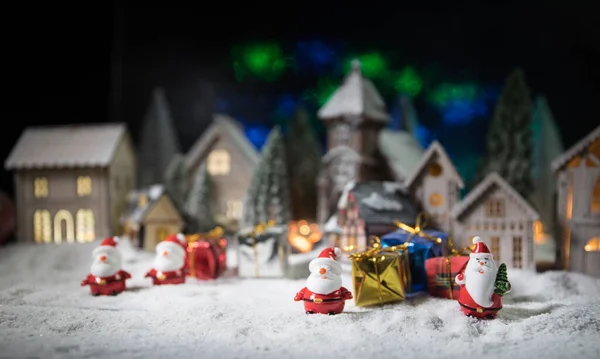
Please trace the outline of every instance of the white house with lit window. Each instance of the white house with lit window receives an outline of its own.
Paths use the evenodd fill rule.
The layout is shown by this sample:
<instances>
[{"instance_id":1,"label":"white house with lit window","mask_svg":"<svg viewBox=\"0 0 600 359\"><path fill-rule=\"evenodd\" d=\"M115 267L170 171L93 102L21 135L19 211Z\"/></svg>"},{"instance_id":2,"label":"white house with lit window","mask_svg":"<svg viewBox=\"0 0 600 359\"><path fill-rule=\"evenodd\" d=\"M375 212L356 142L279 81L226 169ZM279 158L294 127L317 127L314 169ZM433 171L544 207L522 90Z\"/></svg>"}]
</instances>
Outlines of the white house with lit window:
<instances>
[{"instance_id":1,"label":"white house with lit window","mask_svg":"<svg viewBox=\"0 0 600 359\"><path fill-rule=\"evenodd\" d=\"M480 236L491 250L497 264L506 263L509 267L536 270L534 247L534 225L539 219L539 215L533 207L497 173L492 173L471 190L463 200L454 206L451 215L455 221L453 233L455 241L461 246L470 246L473 236Z\"/></svg>"},{"instance_id":2,"label":"white house with lit window","mask_svg":"<svg viewBox=\"0 0 600 359\"><path fill-rule=\"evenodd\" d=\"M558 193L557 214L561 229L561 263L566 270L570 270L600 277L600 126L599 126L555 160L552 164L558 178Z\"/></svg>"},{"instance_id":3,"label":"white house with lit window","mask_svg":"<svg viewBox=\"0 0 600 359\"><path fill-rule=\"evenodd\" d=\"M14 172L15 196L17 211L17 236L20 240L40 243L89 242L95 239L120 234L119 214L125 209L126 196L135 182L135 157L131 141L124 124L83 124L76 125L27 128L20 137L5 163L5 168Z\"/></svg>"},{"instance_id":4,"label":"white house with lit window","mask_svg":"<svg viewBox=\"0 0 600 359\"><path fill-rule=\"evenodd\" d=\"M217 215L218 222L227 227L236 227L243 215L243 201L250 183L255 168L258 163L259 155L256 149L248 140L241 125L233 119L224 115L215 115L213 122L191 148L186 156L186 167L191 179L195 178L203 163L206 163L213 185L213 202Z\"/></svg>"}]
</instances>

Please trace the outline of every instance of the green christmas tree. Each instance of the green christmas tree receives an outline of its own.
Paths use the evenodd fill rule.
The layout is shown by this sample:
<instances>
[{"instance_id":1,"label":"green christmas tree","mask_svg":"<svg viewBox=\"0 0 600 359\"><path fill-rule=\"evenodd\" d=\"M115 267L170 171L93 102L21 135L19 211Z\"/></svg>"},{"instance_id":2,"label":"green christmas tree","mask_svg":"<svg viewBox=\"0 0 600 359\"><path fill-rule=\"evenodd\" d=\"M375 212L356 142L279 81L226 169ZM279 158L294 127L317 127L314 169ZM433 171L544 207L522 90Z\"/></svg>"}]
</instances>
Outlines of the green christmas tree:
<instances>
[{"instance_id":1,"label":"green christmas tree","mask_svg":"<svg viewBox=\"0 0 600 359\"><path fill-rule=\"evenodd\" d=\"M496 105L495 110L486 138L486 152L476 177L478 182L491 172L496 172L501 176L516 190L527 199L533 188L531 173L532 163L532 103L529 89L526 82L524 72L520 69L516 69L508 77L503 91Z\"/></svg>"},{"instance_id":2,"label":"green christmas tree","mask_svg":"<svg viewBox=\"0 0 600 359\"><path fill-rule=\"evenodd\" d=\"M499 267L496 278L495 283L495 293L501 296L503 296L511 290L511 286L507 276L507 267L505 263L502 263Z\"/></svg>"},{"instance_id":3,"label":"green christmas tree","mask_svg":"<svg viewBox=\"0 0 600 359\"><path fill-rule=\"evenodd\" d=\"M189 229L195 232L206 232L214 228L216 225L215 217L212 204L213 200L212 194L213 192L212 179L207 169L206 163L203 163L196 177L192 188L187 198L186 208L187 212L191 219Z\"/></svg>"}]
</instances>

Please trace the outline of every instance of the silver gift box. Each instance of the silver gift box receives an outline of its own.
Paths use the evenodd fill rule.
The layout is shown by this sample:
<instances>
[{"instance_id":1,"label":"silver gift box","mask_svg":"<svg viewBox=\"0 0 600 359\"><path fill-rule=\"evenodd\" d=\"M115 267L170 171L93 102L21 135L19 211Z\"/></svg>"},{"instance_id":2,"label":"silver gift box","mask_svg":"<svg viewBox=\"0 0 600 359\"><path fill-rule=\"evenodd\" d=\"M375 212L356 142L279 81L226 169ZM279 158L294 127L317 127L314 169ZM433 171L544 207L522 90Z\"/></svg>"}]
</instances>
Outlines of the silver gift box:
<instances>
[{"instance_id":1,"label":"silver gift box","mask_svg":"<svg viewBox=\"0 0 600 359\"><path fill-rule=\"evenodd\" d=\"M290 245L288 239L287 226L272 226L265 229L265 231L259 234L254 234L251 232L242 232L238 234L238 276L248 278L275 278L286 277L289 269L289 265Z\"/></svg>"}]
</instances>

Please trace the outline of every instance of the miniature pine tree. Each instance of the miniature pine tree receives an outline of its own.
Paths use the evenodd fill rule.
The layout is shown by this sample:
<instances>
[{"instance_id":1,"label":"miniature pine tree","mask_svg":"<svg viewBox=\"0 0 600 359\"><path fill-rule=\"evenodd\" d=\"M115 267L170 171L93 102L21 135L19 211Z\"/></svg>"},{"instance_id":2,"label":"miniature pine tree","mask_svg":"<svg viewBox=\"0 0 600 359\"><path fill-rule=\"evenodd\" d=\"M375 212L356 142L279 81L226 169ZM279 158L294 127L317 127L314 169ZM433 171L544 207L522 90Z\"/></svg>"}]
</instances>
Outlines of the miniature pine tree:
<instances>
[{"instance_id":1,"label":"miniature pine tree","mask_svg":"<svg viewBox=\"0 0 600 359\"><path fill-rule=\"evenodd\" d=\"M179 208L183 208L184 202L189 189L189 184L187 172L185 165L185 161L184 156L180 154L176 154L171 160L165 172L164 177L165 190L173 201Z\"/></svg>"},{"instance_id":2,"label":"miniature pine tree","mask_svg":"<svg viewBox=\"0 0 600 359\"><path fill-rule=\"evenodd\" d=\"M495 293L501 296L505 295L506 293L510 291L510 284L507 277L507 267L505 263L502 263L499 267L496 278L495 285Z\"/></svg>"},{"instance_id":3,"label":"miniature pine tree","mask_svg":"<svg viewBox=\"0 0 600 359\"><path fill-rule=\"evenodd\" d=\"M290 188L292 214L295 219L314 219L316 215L317 202L316 179L320 170L321 160L322 154L321 147L316 134L311 125L308 114L304 108L299 107L293 117L290 123L290 129L286 141L287 166Z\"/></svg>"},{"instance_id":4,"label":"miniature pine tree","mask_svg":"<svg viewBox=\"0 0 600 359\"><path fill-rule=\"evenodd\" d=\"M150 105L146 114L142 127L142 132L140 137L139 152L139 164L140 170L139 183L140 187L143 187L159 183L163 180L164 174L173 156L181 151L172 117L169 108L164 90L158 86L153 93Z\"/></svg>"},{"instance_id":5,"label":"miniature pine tree","mask_svg":"<svg viewBox=\"0 0 600 359\"><path fill-rule=\"evenodd\" d=\"M201 166L193 185L187 198L186 209L191 221L190 229L197 232L205 232L213 229L216 225L212 204L212 182L205 163Z\"/></svg>"},{"instance_id":6,"label":"miniature pine tree","mask_svg":"<svg viewBox=\"0 0 600 359\"><path fill-rule=\"evenodd\" d=\"M518 192L527 198L532 189L531 167L532 163L532 134L531 130L532 116L532 105L529 90L525 80L525 75L521 69L516 69L508 77L503 91L496 105L495 110L486 138L486 152L477 176L477 180L482 180L488 173L497 172Z\"/></svg>"},{"instance_id":7,"label":"miniature pine tree","mask_svg":"<svg viewBox=\"0 0 600 359\"><path fill-rule=\"evenodd\" d=\"M277 126L270 133L262 152L261 157L253 176L246 198L244 220L244 225L254 225L258 223L273 220L279 224L286 224L290 220L289 195L287 181L285 150L282 133Z\"/></svg>"}]
</instances>

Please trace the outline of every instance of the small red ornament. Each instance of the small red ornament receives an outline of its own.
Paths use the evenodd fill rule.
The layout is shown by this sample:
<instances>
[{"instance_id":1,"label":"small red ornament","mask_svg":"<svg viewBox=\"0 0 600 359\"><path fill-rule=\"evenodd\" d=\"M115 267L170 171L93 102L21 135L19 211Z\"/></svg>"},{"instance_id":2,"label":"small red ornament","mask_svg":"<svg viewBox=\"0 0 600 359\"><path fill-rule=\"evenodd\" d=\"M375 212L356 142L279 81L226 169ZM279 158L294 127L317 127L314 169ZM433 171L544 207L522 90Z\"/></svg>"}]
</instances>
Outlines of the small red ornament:
<instances>
[{"instance_id":1,"label":"small red ornament","mask_svg":"<svg viewBox=\"0 0 600 359\"><path fill-rule=\"evenodd\" d=\"M502 308L502 296L510 291L511 287L506 278L506 267L504 264L500 266L500 270L497 269L493 257L488 248L483 242L480 237L474 237L473 242L475 245L475 249L469 256L469 260L465 269L464 273L459 273L455 279L456 283L460 285L460 290L458 300L461 310L465 315L481 319L494 319Z\"/></svg>"},{"instance_id":2,"label":"small red ornament","mask_svg":"<svg viewBox=\"0 0 600 359\"><path fill-rule=\"evenodd\" d=\"M323 250L318 257L309 263L309 269L311 273L307 280L307 286L300 290L294 297L294 301L304 301L304 306L306 314L324 314L335 315L344 311L345 301L353 298L352 293L342 286L341 274L343 269L336 259L342 254L339 248L330 247Z\"/></svg>"},{"instance_id":3,"label":"small red ornament","mask_svg":"<svg viewBox=\"0 0 600 359\"><path fill-rule=\"evenodd\" d=\"M184 284L186 275L185 271L186 259L186 251L185 238L183 234L174 234L169 236L164 240L156 245L156 255L152 269L146 273L145 278L152 278L154 285L177 284Z\"/></svg>"},{"instance_id":4,"label":"small red ornament","mask_svg":"<svg viewBox=\"0 0 600 359\"><path fill-rule=\"evenodd\" d=\"M188 240L187 251L186 269L187 275L194 277L201 280L205 280L218 278L226 269L226 253L227 243L226 239L219 237L215 237L214 233L191 235Z\"/></svg>"},{"instance_id":5,"label":"small red ornament","mask_svg":"<svg viewBox=\"0 0 600 359\"><path fill-rule=\"evenodd\" d=\"M120 254L116 248L118 241L116 238L110 237L103 240L100 246L95 249L92 253L93 262L91 267L90 274L81 282L81 286L90 286L91 294L95 296L102 295L116 295L122 292L126 289L126 285L125 281L132 277L129 273L121 269L121 258Z\"/></svg>"}]
</instances>

